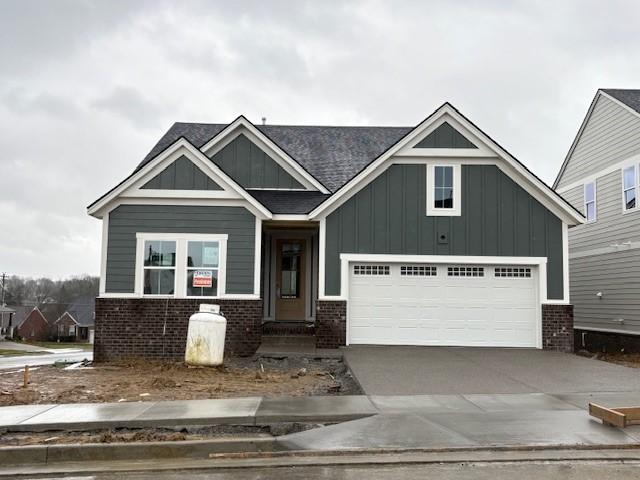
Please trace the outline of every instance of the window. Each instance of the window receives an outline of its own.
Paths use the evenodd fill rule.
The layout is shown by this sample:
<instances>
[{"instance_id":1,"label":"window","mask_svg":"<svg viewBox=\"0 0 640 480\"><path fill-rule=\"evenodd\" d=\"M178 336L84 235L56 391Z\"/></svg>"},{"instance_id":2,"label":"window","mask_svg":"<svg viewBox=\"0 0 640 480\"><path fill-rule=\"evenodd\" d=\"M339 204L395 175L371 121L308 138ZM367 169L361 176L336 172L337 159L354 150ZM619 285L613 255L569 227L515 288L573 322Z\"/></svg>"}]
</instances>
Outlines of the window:
<instances>
[{"instance_id":1,"label":"window","mask_svg":"<svg viewBox=\"0 0 640 480\"><path fill-rule=\"evenodd\" d=\"M585 215L587 222L592 222L596 220L596 186L595 182L591 182L584 185L584 209Z\"/></svg>"},{"instance_id":2,"label":"window","mask_svg":"<svg viewBox=\"0 0 640 480\"><path fill-rule=\"evenodd\" d=\"M216 296L218 284L219 258L219 242L215 241L189 241L187 249L187 269L186 282L187 296Z\"/></svg>"},{"instance_id":3,"label":"window","mask_svg":"<svg viewBox=\"0 0 640 480\"><path fill-rule=\"evenodd\" d=\"M636 169L635 165L623 169L623 210L626 211L634 209L636 206L636 190L637 184Z\"/></svg>"},{"instance_id":4,"label":"window","mask_svg":"<svg viewBox=\"0 0 640 480\"><path fill-rule=\"evenodd\" d=\"M171 296L179 298L189 297L208 298L224 296L226 285L225 271L227 234L137 233L137 247L135 283L135 293L140 296Z\"/></svg>"},{"instance_id":5,"label":"window","mask_svg":"<svg viewBox=\"0 0 640 480\"><path fill-rule=\"evenodd\" d=\"M170 295L174 293L175 289L176 241L149 240L144 242L144 295Z\"/></svg>"},{"instance_id":6,"label":"window","mask_svg":"<svg viewBox=\"0 0 640 480\"><path fill-rule=\"evenodd\" d=\"M496 267L495 270L495 277L510 278L531 278L531 268L527 267Z\"/></svg>"},{"instance_id":7,"label":"window","mask_svg":"<svg viewBox=\"0 0 640 480\"><path fill-rule=\"evenodd\" d=\"M390 267L387 265L354 265L354 275L390 275Z\"/></svg>"},{"instance_id":8,"label":"window","mask_svg":"<svg viewBox=\"0 0 640 480\"><path fill-rule=\"evenodd\" d=\"M437 276L437 267L433 266L417 265L411 265L407 266L403 265L402 264L400 272L401 276Z\"/></svg>"},{"instance_id":9,"label":"window","mask_svg":"<svg viewBox=\"0 0 640 480\"><path fill-rule=\"evenodd\" d=\"M460 193L461 175L460 165L428 165L427 170L427 216L459 216L461 213L461 197Z\"/></svg>"},{"instance_id":10,"label":"window","mask_svg":"<svg viewBox=\"0 0 640 480\"><path fill-rule=\"evenodd\" d=\"M484 267L448 267L447 274L448 272L448 276L463 277L484 277Z\"/></svg>"},{"instance_id":11,"label":"window","mask_svg":"<svg viewBox=\"0 0 640 480\"><path fill-rule=\"evenodd\" d=\"M303 248L302 243L296 242L292 243L286 242L281 244L281 251L280 253L281 263L280 267L281 277L280 298L289 299L300 298L300 280L301 268L303 260Z\"/></svg>"}]
</instances>

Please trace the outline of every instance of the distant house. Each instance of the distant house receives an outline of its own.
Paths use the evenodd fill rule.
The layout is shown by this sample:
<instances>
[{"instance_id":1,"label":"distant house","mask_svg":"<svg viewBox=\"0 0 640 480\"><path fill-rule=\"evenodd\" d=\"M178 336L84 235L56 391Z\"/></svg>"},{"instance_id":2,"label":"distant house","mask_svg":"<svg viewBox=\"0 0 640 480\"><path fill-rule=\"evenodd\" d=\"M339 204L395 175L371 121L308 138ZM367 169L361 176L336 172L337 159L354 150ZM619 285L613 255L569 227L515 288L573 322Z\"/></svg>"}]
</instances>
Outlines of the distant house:
<instances>
[{"instance_id":1,"label":"distant house","mask_svg":"<svg viewBox=\"0 0 640 480\"><path fill-rule=\"evenodd\" d=\"M60 340L66 340L93 343L95 298L90 297L78 299L68 306L67 310L55 320L56 332L56 337Z\"/></svg>"},{"instance_id":2,"label":"distant house","mask_svg":"<svg viewBox=\"0 0 640 480\"><path fill-rule=\"evenodd\" d=\"M18 323L16 323L17 331L18 336L25 340L47 340L49 336L50 323L38 307L26 307L32 309L22 318L18 318Z\"/></svg>"},{"instance_id":3,"label":"distant house","mask_svg":"<svg viewBox=\"0 0 640 480\"><path fill-rule=\"evenodd\" d=\"M0 336L3 337L10 335L10 328L13 324L13 318L16 312L15 309L8 307L5 305L0 305Z\"/></svg>"}]
</instances>

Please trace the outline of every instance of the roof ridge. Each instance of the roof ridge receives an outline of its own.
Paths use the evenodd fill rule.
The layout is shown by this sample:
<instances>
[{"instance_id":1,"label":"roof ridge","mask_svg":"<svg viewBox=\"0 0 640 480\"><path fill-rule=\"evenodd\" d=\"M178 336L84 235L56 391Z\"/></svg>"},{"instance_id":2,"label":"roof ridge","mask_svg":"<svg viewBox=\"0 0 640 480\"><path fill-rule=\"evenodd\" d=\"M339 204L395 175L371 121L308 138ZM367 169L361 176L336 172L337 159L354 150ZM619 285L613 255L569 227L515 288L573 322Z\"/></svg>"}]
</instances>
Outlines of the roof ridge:
<instances>
[{"instance_id":1,"label":"roof ridge","mask_svg":"<svg viewBox=\"0 0 640 480\"><path fill-rule=\"evenodd\" d=\"M392 125L338 125L298 124L299 125L291 124L268 124L264 125L260 124L254 124L255 127L297 127L334 128L383 128L406 129L412 129L412 126ZM227 126L231 123L219 123L197 122L182 122L176 121L173 125L195 125L218 126Z\"/></svg>"}]
</instances>

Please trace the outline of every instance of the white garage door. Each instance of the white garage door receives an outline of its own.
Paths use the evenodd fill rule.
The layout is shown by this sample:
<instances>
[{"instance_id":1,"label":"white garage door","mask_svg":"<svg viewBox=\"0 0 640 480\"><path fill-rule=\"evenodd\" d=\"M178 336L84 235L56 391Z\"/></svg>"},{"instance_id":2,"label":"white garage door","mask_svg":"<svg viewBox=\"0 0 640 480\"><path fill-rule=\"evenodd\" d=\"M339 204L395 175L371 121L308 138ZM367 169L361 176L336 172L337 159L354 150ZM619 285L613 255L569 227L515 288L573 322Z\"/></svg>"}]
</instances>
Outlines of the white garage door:
<instances>
[{"instance_id":1,"label":"white garage door","mask_svg":"<svg viewBox=\"0 0 640 480\"><path fill-rule=\"evenodd\" d=\"M352 263L349 267L350 277L348 308L348 342L352 344L530 347L537 347L539 310L537 268L532 266L393 264Z\"/></svg>"}]
</instances>

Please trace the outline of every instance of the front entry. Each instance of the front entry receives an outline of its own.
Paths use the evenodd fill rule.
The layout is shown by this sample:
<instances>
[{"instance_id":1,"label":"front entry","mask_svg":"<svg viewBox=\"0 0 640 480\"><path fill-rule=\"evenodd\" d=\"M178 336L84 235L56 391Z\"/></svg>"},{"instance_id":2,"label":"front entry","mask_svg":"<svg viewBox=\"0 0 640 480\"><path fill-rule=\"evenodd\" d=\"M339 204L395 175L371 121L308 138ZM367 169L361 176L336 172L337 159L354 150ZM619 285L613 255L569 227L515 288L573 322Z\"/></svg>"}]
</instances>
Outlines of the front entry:
<instances>
[{"instance_id":1,"label":"front entry","mask_svg":"<svg viewBox=\"0 0 640 480\"><path fill-rule=\"evenodd\" d=\"M305 320L305 278L305 257L306 239L278 239L276 247L276 320Z\"/></svg>"}]
</instances>

